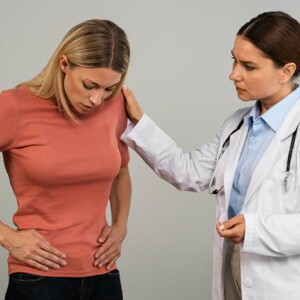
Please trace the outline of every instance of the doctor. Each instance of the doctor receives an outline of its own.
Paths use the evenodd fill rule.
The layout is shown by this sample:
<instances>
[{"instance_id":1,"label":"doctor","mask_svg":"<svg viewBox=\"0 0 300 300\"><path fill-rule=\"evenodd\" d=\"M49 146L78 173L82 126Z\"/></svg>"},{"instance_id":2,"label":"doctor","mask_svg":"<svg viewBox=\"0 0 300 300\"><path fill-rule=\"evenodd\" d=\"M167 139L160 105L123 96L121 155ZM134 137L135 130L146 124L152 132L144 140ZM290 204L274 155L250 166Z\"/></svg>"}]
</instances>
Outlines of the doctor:
<instances>
[{"instance_id":1,"label":"doctor","mask_svg":"<svg viewBox=\"0 0 300 300\"><path fill-rule=\"evenodd\" d=\"M299 22L283 12L267 12L259 15L242 26L238 32L232 50L233 66L230 78L233 82L239 98L246 102L256 100L253 106L238 110L224 122L223 126L213 141L189 153L185 153L141 110L132 92L124 86L123 92L127 100L127 110L131 122L123 135L123 140L136 151L159 176L181 190L192 191L202 191L207 190L217 196L216 217L216 231L213 264L213 300L300 300L300 292L300 127L300 89L294 81L300 73L300 27Z\"/></svg>"}]
</instances>

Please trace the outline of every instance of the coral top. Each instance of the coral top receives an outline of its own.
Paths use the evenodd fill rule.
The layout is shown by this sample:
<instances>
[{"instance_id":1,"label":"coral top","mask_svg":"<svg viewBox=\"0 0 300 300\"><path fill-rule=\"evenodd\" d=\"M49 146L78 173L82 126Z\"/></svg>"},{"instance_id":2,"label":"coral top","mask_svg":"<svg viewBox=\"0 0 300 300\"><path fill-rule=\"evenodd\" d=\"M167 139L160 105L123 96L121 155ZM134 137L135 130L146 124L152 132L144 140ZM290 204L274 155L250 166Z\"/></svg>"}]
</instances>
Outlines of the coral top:
<instances>
[{"instance_id":1,"label":"coral top","mask_svg":"<svg viewBox=\"0 0 300 300\"><path fill-rule=\"evenodd\" d=\"M35 229L42 235L55 247L67 254L67 266L45 272L37 270L26 265L9 256L9 273L24 272L38 275L62 277L82 277L106 273L104 268L98 269L93 266L94 255L99 246L97 240L101 233L103 227L107 223L105 214L113 180L121 168L127 165L129 160L128 147L119 139L126 126L126 115L123 96L120 94L113 99L106 102L89 115L80 117L81 124L76 123L58 113L56 105L52 102L38 97L25 87L17 88L0 93L0 149L3 153L5 166L15 195L18 203L18 208L12 219L19 230L28 229Z\"/></svg>"}]
</instances>

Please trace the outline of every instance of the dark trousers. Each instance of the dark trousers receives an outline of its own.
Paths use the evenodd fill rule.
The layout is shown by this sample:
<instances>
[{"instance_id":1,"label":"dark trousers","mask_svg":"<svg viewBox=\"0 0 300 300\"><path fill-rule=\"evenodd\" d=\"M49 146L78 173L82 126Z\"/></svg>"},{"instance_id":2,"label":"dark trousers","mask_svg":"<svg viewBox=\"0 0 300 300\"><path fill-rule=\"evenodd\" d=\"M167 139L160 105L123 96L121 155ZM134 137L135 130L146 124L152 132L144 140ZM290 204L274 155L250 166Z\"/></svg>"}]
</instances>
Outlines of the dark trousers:
<instances>
[{"instance_id":1,"label":"dark trousers","mask_svg":"<svg viewBox=\"0 0 300 300\"><path fill-rule=\"evenodd\" d=\"M117 270L113 270L107 274L88 277L76 278L52 277L46 277L22 273L15 273L10 275L9 280L9 285L6 293L5 300L123 300L119 271Z\"/></svg>"}]
</instances>

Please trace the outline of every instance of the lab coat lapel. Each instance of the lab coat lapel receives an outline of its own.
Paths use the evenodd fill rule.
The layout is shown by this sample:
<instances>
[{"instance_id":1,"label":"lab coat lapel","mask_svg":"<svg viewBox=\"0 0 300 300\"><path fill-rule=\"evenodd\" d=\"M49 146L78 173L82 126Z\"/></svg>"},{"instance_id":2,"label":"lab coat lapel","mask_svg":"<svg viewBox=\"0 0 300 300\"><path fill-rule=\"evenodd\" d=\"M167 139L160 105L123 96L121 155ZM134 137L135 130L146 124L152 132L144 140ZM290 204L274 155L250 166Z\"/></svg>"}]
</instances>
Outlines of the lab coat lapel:
<instances>
[{"instance_id":1,"label":"lab coat lapel","mask_svg":"<svg viewBox=\"0 0 300 300\"><path fill-rule=\"evenodd\" d=\"M261 159L254 171L246 194L243 206L245 206L251 197L271 170L274 165L278 159L279 153L280 142L278 140L276 136L274 138L268 147Z\"/></svg>"},{"instance_id":2,"label":"lab coat lapel","mask_svg":"<svg viewBox=\"0 0 300 300\"><path fill-rule=\"evenodd\" d=\"M271 143L265 152L257 166L254 171L246 194L243 206L245 207L257 189L268 174L276 162L280 155L280 147L292 134L294 132L300 121L300 98L294 105L292 109L290 110Z\"/></svg>"},{"instance_id":3,"label":"lab coat lapel","mask_svg":"<svg viewBox=\"0 0 300 300\"><path fill-rule=\"evenodd\" d=\"M229 201L232 188L233 179L242 149L247 135L248 128L247 121L246 123L247 118L244 118L244 123L240 130L239 130L230 137L230 144L227 151L228 151L225 167L224 176L225 203L227 204L225 206L227 209Z\"/></svg>"}]
</instances>

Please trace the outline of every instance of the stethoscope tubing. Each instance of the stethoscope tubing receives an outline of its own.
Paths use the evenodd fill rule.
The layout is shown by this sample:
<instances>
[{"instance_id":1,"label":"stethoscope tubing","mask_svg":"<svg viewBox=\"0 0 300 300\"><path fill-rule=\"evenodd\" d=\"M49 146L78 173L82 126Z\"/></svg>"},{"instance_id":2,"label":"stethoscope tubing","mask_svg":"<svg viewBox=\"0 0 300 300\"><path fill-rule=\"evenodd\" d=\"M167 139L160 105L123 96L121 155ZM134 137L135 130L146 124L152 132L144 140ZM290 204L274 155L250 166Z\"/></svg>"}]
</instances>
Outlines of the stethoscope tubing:
<instances>
[{"instance_id":1,"label":"stethoscope tubing","mask_svg":"<svg viewBox=\"0 0 300 300\"><path fill-rule=\"evenodd\" d=\"M292 135L291 141L289 149L287 161L286 165L286 169L285 171L286 175L283 181L283 185L284 185L286 192L288 189L288 178L290 175L290 167L296 138L299 125L298 125ZM217 166L219 161L230 144L230 137L239 130L242 126L244 122L244 118L243 118L238 125L228 136L224 142L222 146L221 151L216 162L216 166ZM220 189L215 189L211 192L211 184L213 180L212 179L210 183L208 188L210 194L218 194Z\"/></svg>"}]
</instances>

